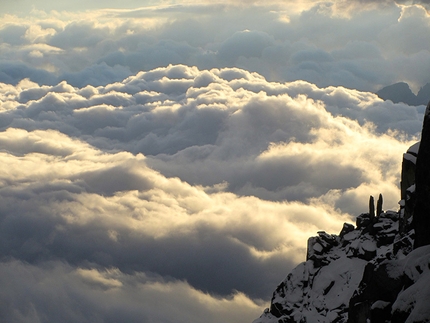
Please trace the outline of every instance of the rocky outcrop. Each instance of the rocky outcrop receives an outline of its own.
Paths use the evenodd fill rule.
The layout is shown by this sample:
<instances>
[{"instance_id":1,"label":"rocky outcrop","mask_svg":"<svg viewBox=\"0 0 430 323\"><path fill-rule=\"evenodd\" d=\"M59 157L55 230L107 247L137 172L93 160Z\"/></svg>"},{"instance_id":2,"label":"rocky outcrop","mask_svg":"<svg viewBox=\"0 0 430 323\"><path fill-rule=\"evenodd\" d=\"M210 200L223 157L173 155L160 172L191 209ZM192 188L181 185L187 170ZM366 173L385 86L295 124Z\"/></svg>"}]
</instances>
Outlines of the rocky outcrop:
<instances>
[{"instance_id":1,"label":"rocky outcrop","mask_svg":"<svg viewBox=\"0 0 430 323\"><path fill-rule=\"evenodd\" d=\"M399 233L404 234L410 231L412 223L412 218L415 205L415 183L416 161L420 144L419 142L412 146L411 146L403 156L401 178L400 186L401 190L400 213Z\"/></svg>"},{"instance_id":2,"label":"rocky outcrop","mask_svg":"<svg viewBox=\"0 0 430 323\"><path fill-rule=\"evenodd\" d=\"M392 247L398 228L398 213L390 211L384 212L382 211L379 216L373 216L367 212L357 217L356 226L345 223L339 235L334 235L323 232L318 232L318 236L309 238L308 245L307 260L294 269L276 289L271 300L270 309L266 310L260 318L253 323L322 322L347 322L349 313L350 301L355 291L359 288L363 273L368 264L373 261L377 262L387 258L392 252ZM368 306L370 311L371 304L369 302Z\"/></svg>"},{"instance_id":3,"label":"rocky outcrop","mask_svg":"<svg viewBox=\"0 0 430 323\"><path fill-rule=\"evenodd\" d=\"M393 259L388 258L370 262L365 266L363 277L349 304L348 323L389 322L409 322L422 323L430 321L430 307L428 302L430 294L430 246L424 246L413 251L403 258L397 257Z\"/></svg>"},{"instance_id":4,"label":"rocky outcrop","mask_svg":"<svg viewBox=\"0 0 430 323\"><path fill-rule=\"evenodd\" d=\"M428 302L430 298L430 245L412 249L414 229L401 233L399 229L402 220L401 211L381 211L378 216L372 215L373 197L369 204L369 213L364 213L357 217L355 226L346 222L338 236L321 231L317 236L309 238L306 262L299 265L280 283L274 292L270 306L254 323L286 323L317 322L330 323L409 322L422 323L430 321L430 306Z\"/></svg>"},{"instance_id":5,"label":"rocky outcrop","mask_svg":"<svg viewBox=\"0 0 430 323\"><path fill-rule=\"evenodd\" d=\"M430 102L427 106L424 117L421 139L421 143L418 152L416 164L415 189L416 200L413 215L413 227L415 230L415 237L414 248L430 244Z\"/></svg>"},{"instance_id":6,"label":"rocky outcrop","mask_svg":"<svg viewBox=\"0 0 430 323\"><path fill-rule=\"evenodd\" d=\"M387 322L397 323L410 322L419 323L430 322L430 136L430 102L425 113L421 142L410 147L403 157L401 183L401 198L399 211L382 211L383 197L379 196L376 209L373 196L369 200L369 212L356 217L356 225L345 223L339 235L328 234L322 231L315 237L309 237L306 262L299 265L280 283L273 294L270 306L254 323L292 323L313 322L354 323Z\"/></svg>"},{"instance_id":7,"label":"rocky outcrop","mask_svg":"<svg viewBox=\"0 0 430 323\"><path fill-rule=\"evenodd\" d=\"M401 183L401 207L398 213L399 219L399 229L394 240L393 251L386 259L373 260L366 265L362 279L349 304L348 323L384 322L430 322L430 306L427 298L425 305L422 298L417 298L417 294L430 296L430 247L430 187L430 103L428 104L424 118L421 142L410 147L403 157Z\"/></svg>"}]
</instances>

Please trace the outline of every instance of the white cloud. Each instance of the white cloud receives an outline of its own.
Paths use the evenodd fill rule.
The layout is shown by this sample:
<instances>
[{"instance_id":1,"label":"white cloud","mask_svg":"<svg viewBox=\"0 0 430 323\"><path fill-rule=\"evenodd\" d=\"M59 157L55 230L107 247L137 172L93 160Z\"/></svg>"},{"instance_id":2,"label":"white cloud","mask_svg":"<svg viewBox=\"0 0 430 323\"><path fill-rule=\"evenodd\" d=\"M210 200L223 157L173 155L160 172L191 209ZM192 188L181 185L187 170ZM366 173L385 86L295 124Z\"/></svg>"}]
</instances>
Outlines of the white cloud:
<instances>
[{"instance_id":1,"label":"white cloud","mask_svg":"<svg viewBox=\"0 0 430 323\"><path fill-rule=\"evenodd\" d=\"M175 178L167 178L146 167L144 156L122 152L113 154L103 153L86 144L54 131L34 131L29 133L24 130L10 128L0 134L3 151L0 155L4 167L0 174L1 187L0 191L2 222L2 256L15 258L32 263L52 259L65 261L75 266L89 266L115 267L124 272L151 272L189 282L194 288L217 294L228 295L236 289L255 298L268 297L270 290L267 280L275 284L286 268L301 260L307 237L322 227L330 231L339 229L348 218L327 207L293 202L267 202L254 197L239 197L233 194L221 192L208 194L200 185L194 187ZM120 286L116 281L105 281L97 276L95 284ZM94 271L84 271L86 279L93 277ZM264 275L264 282L256 283Z\"/></svg>"},{"instance_id":2,"label":"white cloud","mask_svg":"<svg viewBox=\"0 0 430 323\"><path fill-rule=\"evenodd\" d=\"M90 10L78 13L34 11L26 17L4 15L0 24L0 36L3 40L2 56L9 64L22 65L20 73L13 73L4 67L0 81L16 83L23 78L30 77L33 81L46 84L57 83L44 76L42 70L48 71L57 82L66 79L69 83L80 87L87 84L102 85L118 81L130 74L172 64L184 64L205 69L235 66L260 73L270 80L305 80L321 86L338 85L368 91L375 91L386 85L401 81L409 82L416 91L430 80L424 72L430 61L428 42L425 35L429 34L429 16L422 7L417 5L399 6L390 0L385 2L363 1L322 3L316 2L305 2L304 8L287 2L283 7L273 3L246 6L227 4L184 3L168 6L151 6L134 9ZM42 44L54 50L44 51L39 48Z\"/></svg>"},{"instance_id":3,"label":"white cloud","mask_svg":"<svg viewBox=\"0 0 430 323\"><path fill-rule=\"evenodd\" d=\"M397 208L401 155L416 139L421 127L423 108L383 101L373 94L356 90L374 90L403 79L417 89L429 80L426 67L430 61L427 35L428 15L418 6L397 6L390 1L332 2L287 2L281 9L278 2L263 3L185 3L129 9L101 9L76 12L34 11L26 16L3 15L0 19L0 150L0 243L2 282L0 320L21 322L60 321L65 317L74 322L96 321L237 322L256 318L278 282L298 262L304 259L307 238L322 229L334 234L366 208L369 195L384 194L384 208ZM421 42L404 36L420 30ZM52 10L48 2L35 9Z\"/></svg>"},{"instance_id":4,"label":"white cloud","mask_svg":"<svg viewBox=\"0 0 430 323\"><path fill-rule=\"evenodd\" d=\"M336 232L353 216L366 211L368 195L384 194L385 208L397 208L401 155L415 139L412 134L402 134L403 125L398 118L391 116L394 108L405 123L409 119L411 133L419 129L419 115L414 107L382 101L373 94L334 87L322 89L303 81L288 83L270 83L259 75L235 68L205 70L179 65L139 73L124 80L104 86L77 88L63 82L53 86L40 86L26 79L16 86L2 84L0 97L7 108L2 111L0 141L3 168L0 172L0 200L2 256L29 262L32 266L48 260L63 261L76 269L93 288L122 289L123 280L98 274L102 268L117 268L121 273L152 272L164 277L172 277L181 284L185 281L195 290L226 297L236 290L254 299L270 297L270 292L285 272L304 257L307 238L320 230Z\"/></svg>"},{"instance_id":5,"label":"white cloud","mask_svg":"<svg viewBox=\"0 0 430 323\"><path fill-rule=\"evenodd\" d=\"M373 94L333 87L322 89L305 82L281 83L270 83L260 76L237 69L202 71L184 66L171 66L131 76L123 82L97 87L75 88L63 82L55 86L35 86L28 88L7 89L9 96L4 95L5 103L14 108L6 111L2 127L16 127L26 129L54 129L79 138L106 150L114 151L123 150L146 155L148 164L168 176L178 176L189 183L208 186L228 181L228 189L234 193L250 194L271 200L301 200L322 196L332 190L357 190L363 182L371 186L382 180L391 182L389 203L391 207L397 203L395 194L400 160L395 163L378 160L378 155L389 160L400 156L409 143L402 134L415 135L421 127L421 116L415 107L382 101ZM387 153L374 154L381 145L387 146ZM344 154L333 154L333 145L337 147ZM325 152L315 156L314 150ZM391 172L395 175L388 177L383 174ZM377 125L374 130L368 122ZM394 132L384 135L391 128ZM375 147L368 144L375 141Z\"/></svg>"}]
</instances>

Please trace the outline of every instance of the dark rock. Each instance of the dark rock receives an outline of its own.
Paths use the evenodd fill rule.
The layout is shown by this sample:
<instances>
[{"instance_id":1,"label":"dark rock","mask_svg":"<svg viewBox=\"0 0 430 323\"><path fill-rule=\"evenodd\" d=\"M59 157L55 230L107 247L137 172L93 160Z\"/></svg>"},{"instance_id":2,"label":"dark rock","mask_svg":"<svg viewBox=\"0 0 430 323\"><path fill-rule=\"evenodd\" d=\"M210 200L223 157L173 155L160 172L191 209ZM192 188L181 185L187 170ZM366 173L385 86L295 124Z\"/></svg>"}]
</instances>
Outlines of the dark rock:
<instances>
[{"instance_id":1,"label":"dark rock","mask_svg":"<svg viewBox=\"0 0 430 323\"><path fill-rule=\"evenodd\" d=\"M416 162L415 191L416 200L413 215L413 227L415 230L415 235L414 248L430 244L430 166L430 102L427 106L424 119L420 145Z\"/></svg>"},{"instance_id":2,"label":"dark rock","mask_svg":"<svg viewBox=\"0 0 430 323\"><path fill-rule=\"evenodd\" d=\"M403 288L397 296L396 300L392 306L393 319L392 322L403 322L426 323L430 322L430 312L428 295L429 293L429 284L428 284L430 264L430 244L416 249L406 256L402 264L402 272Z\"/></svg>"},{"instance_id":3,"label":"dark rock","mask_svg":"<svg viewBox=\"0 0 430 323\"><path fill-rule=\"evenodd\" d=\"M379 216L380 216L382 212L383 200L382 194L379 194L379 197L377 203L377 211L376 215Z\"/></svg>"},{"instance_id":4,"label":"dark rock","mask_svg":"<svg viewBox=\"0 0 430 323\"><path fill-rule=\"evenodd\" d=\"M358 216L357 215L356 221L356 225L357 229L361 229L366 228L370 223L371 225L372 220L371 219L371 215L368 213L364 213Z\"/></svg>"},{"instance_id":5,"label":"dark rock","mask_svg":"<svg viewBox=\"0 0 430 323\"><path fill-rule=\"evenodd\" d=\"M395 301L398 294L404 286L404 281L402 276L397 277L391 274L393 272L392 268L400 265L394 261L388 261L386 260L380 264L376 264L372 262L368 263L365 268L362 280L360 283L359 287L351 299L349 308L350 310L348 323L367 323L366 319L371 317L370 308L371 310L371 305L378 301L382 301L391 304ZM367 304L366 308L363 304ZM379 322L376 319L375 322Z\"/></svg>"},{"instance_id":6,"label":"dark rock","mask_svg":"<svg viewBox=\"0 0 430 323\"><path fill-rule=\"evenodd\" d=\"M413 212L415 207L415 183L416 161L419 148L421 142L418 142L410 147L407 152L403 156L401 178L400 186L401 190L400 212L399 227L399 234L404 235L408 233L411 229L411 220L413 216Z\"/></svg>"},{"instance_id":7,"label":"dark rock","mask_svg":"<svg viewBox=\"0 0 430 323\"><path fill-rule=\"evenodd\" d=\"M393 244L393 252L396 256L401 250L403 254L409 254L413 249L414 239L415 235L414 230L412 230L408 233L402 233L395 237L395 240Z\"/></svg>"},{"instance_id":8,"label":"dark rock","mask_svg":"<svg viewBox=\"0 0 430 323\"><path fill-rule=\"evenodd\" d=\"M380 215L381 218L386 218L394 220L398 220L399 218L399 214L398 212L387 210L389 211L387 211Z\"/></svg>"},{"instance_id":9,"label":"dark rock","mask_svg":"<svg viewBox=\"0 0 430 323\"><path fill-rule=\"evenodd\" d=\"M278 303L271 303L270 309L270 313L276 317L278 317L278 318L282 316L284 312L284 308L283 308L282 304Z\"/></svg>"},{"instance_id":10,"label":"dark rock","mask_svg":"<svg viewBox=\"0 0 430 323\"><path fill-rule=\"evenodd\" d=\"M307 251L307 255L306 260L312 260L316 263L313 265L317 266L321 264L321 260L318 259L318 255L321 255L328 252L334 246L338 245L338 241L335 235L330 235L323 231L319 231L317 237L310 237L308 240Z\"/></svg>"},{"instance_id":11,"label":"dark rock","mask_svg":"<svg viewBox=\"0 0 430 323\"><path fill-rule=\"evenodd\" d=\"M377 237L377 246L378 248L384 245L392 244L395 241L396 235L395 233L390 233L392 234L379 234Z\"/></svg>"},{"instance_id":12,"label":"dark rock","mask_svg":"<svg viewBox=\"0 0 430 323\"><path fill-rule=\"evenodd\" d=\"M306 260L308 260L314 255L316 251L315 251L314 247L317 243L318 242L317 237L310 237L309 239L308 237L307 247L307 251Z\"/></svg>"},{"instance_id":13,"label":"dark rock","mask_svg":"<svg viewBox=\"0 0 430 323\"><path fill-rule=\"evenodd\" d=\"M373 196L370 196L369 201L369 215L371 219L375 217L375 211L374 200Z\"/></svg>"},{"instance_id":14,"label":"dark rock","mask_svg":"<svg viewBox=\"0 0 430 323\"><path fill-rule=\"evenodd\" d=\"M344 223L343 226L343 227L339 235L339 238L342 240L345 235L346 234L355 230L354 225L348 223Z\"/></svg>"},{"instance_id":15,"label":"dark rock","mask_svg":"<svg viewBox=\"0 0 430 323\"><path fill-rule=\"evenodd\" d=\"M358 302L351 305L350 306L350 310L348 315L348 319L347 323L365 323L369 322L367 320L370 316L370 309L371 307L369 302L368 301L364 301L362 302Z\"/></svg>"},{"instance_id":16,"label":"dark rock","mask_svg":"<svg viewBox=\"0 0 430 323\"><path fill-rule=\"evenodd\" d=\"M374 302L371 307L370 312L371 321L374 322L390 322L391 318L391 313L392 307L390 302L380 301L381 300Z\"/></svg>"},{"instance_id":17,"label":"dark rock","mask_svg":"<svg viewBox=\"0 0 430 323\"><path fill-rule=\"evenodd\" d=\"M376 250L374 250L360 249L356 255L355 256L360 259L362 259L368 261L372 260L377 254Z\"/></svg>"},{"instance_id":18,"label":"dark rock","mask_svg":"<svg viewBox=\"0 0 430 323\"><path fill-rule=\"evenodd\" d=\"M322 245L328 250L332 247L337 245L338 243L337 239L335 235L327 234L326 232L322 231L318 231L319 239L320 237L320 242L322 242Z\"/></svg>"},{"instance_id":19,"label":"dark rock","mask_svg":"<svg viewBox=\"0 0 430 323\"><path fill-rule=\"evenodd\" d=\"M405 312L401 312L395 311L392 316L391 323L402 323L406 322L408 317L410 313ZM418 321L417 323L419 323Z\"/></svg>"}]
</instances>

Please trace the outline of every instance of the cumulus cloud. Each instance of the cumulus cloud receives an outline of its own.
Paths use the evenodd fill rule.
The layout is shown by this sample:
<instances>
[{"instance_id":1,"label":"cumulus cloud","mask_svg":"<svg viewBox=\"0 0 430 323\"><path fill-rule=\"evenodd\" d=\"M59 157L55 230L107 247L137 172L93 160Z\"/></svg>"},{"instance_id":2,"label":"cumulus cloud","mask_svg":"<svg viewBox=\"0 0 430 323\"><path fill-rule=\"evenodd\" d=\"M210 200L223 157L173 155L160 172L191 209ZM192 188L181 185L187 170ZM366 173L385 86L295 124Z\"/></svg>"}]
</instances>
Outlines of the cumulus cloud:
<instances>
[{"instance_id":1,"label":"cumulus cloud","mask_svg":"<svg viewBox=\"0 0 430 323\"><path fill-rule=\"evenodd\" d=\"M333 190L357 189L364 183L370 184L385 180L385 172L398 173L400 160L393 165L393 170L382 168L383 160L361 160L359 156L372 155L382 138L387 141L382 145L392 147L388 155L375 154L390 159L402 154L407 136L412 139L420 129L422 112L414 107L380 100L374 94L332 87L321 89L307 82L271 83L258 75L234 68L205 71L179 65L140 73L123 81L105 86L75 88L64 82L55 86L21 85L5 89L9 96L4 95L5 105L13 107L4 112L2 128L14 127L28 130L53 129L78 138L106 151L128 151L135 154L141 153L146 156L148 165L168 176L176 176L193 185L213 186L223 182L228 183L226 190L243 195L253 195L274 201L289 200L303 201L321 196ZM398 179L395 174L390 180L392 184L390 206L395 205L397 198L395 192ZM349 154L347 161L345 155L331 155L333 144ZM351 147L357 148L357 157L350 153ZM325 151L317 157L314 150ZM368 144L375 140L375 149ZM275 150L279 154L267 153ZM324 168L325 178L320 172ZM91 178L99 178L94 173Z\"/></svg>"},{"instance_id":2,"label":"cumulus cloud","mask_svg":"<svg viewBox=\"0 0 430 323\"><path fill-rule=\"evenodd\" d=\"M6 64L1 68L0 81L16 84L25 77L41 84L52 85L62 80L79 87L90 84L96 86L119 81L131 74L171 64L184 64L205 69L228 67L237 67L257 72L272 81L306 80L322 87L333 85L368 91L378 91L381 87L400 81L409 82L415 92L430 80L425 72L430 63L430 57L427 38L430 18L422 6L410 4L400 6L391 1L384 2L384 7L366 7L376 3L371 1L360 2L352 11L347 8L358 2L335 1L323 3L316 1L293 6L288 2L282 6L274 2L244 6L237 4L179 3L169 6L151 6L134 9L98 9L79 13L34 11L29 16L4 16L0 25L0 37L2 41L2 58ZM15 64L14 72L6 66Z\"/></svg>"},{"instance_id":3,"label":"cumulus cloud","mask_svg":"<svg viewBox=\"0 0 430 323\"><path fill-rule=\"evenodd\" d=\"M185 290L189 307L195 294L207 299L207 311L212 311L208 304L246 302L246 309L259 307L258 299L267 299L280 278L304 257L307 238L319 230L337 232L344 222L363 212L369 195L383 192L387 208L395 208L399 197L398 186L401 155L415 139L415 132L419 130L421 116L415 107L383 101L371 93L332 87L322 89L303 81L288 83L270 83L260 75L235 68L205 70L179 65L139 73L122 81L104 86L76 88L64 82L49 87L25 80L15 86L4 84L0 87L1 112L0 157L4 166L0 172L1 258L8 259L3 266L18 266L21 270L42 271L40 279L58 271L58 275L81 279L95 316L101 315L95 300L99 289L136 293L125 288L124 277L132 281L143 275L157 274L157 284L170 299L177 286ZM8 313L9 317L25 317L47 311L45 303L30 305L26 309ZM65 291L51 291L64 295L66 304L73 304L67 282ZM42 292L33 281L34 295ZM118 294L113 293L107 302L114 302ZM48 269L38 268L41 263L51 264ZM151 294L139 291L141 300ZM68 308L57 313L61 315L72 309Z\"/></svg>"},{"instance_id":4,"label":"cumulus cloud","mask_svg":"<svg viewBox=\"0 0 430 323\"><path fill-rule=\"evenodd\" d=\"M372 90L399 80L408 81L415 89L429 81L425 66L430 62L425 36L418 42L405 36L418 28L426 36L428 16L420 6L399 6L387 1L382 15L370 1L357 12L343 2L289 2L282 8L274 1L266 4L192 3L126 9L50 12L34 10L28 15L4 15L0 20L0 161L0 250L1 320L27 322L69 320L75 322L95 321L240 322L257 317L274 287L293 266L304 259L307 238L320 230L336 233L344 222L365 211L369 195L384 194L385 208L396 209L399 198L398 185L402 153L418 139L424 106L415 107L384 101L371 93L351 89Z\"/></svg>"},{"instance_id":5,"label":"cumulus cloud","mask_svg":"<svg viewBox=\"0 0 430 323\"><path fill-rule=\"evenodd\" d=\"M297 249L302 250L307 236L322 226L335 230L348 218L318 205L305 205L297 202L287 203L266 202L254 197L240 197L220 191L208 194L202 186L194 187L175 178L167 178L147 167L143 156L123 152L112 154L103 153L82 142L51 130L29 132L10 128L1 134L2 158L5 167L1 177L2 184L2 257L12 257L31 263L50 260L61 260L77 266L91 266L114 267L124 272L152 272L186 281L203 291L227 296L236 289L256 298L266 297L271 289L266 283L254 284L264 275L274 283L272 275L277 271L277 276L300 259L295 253ZM271 232L270 237L263 238L263 232ZM291 218L284 219L287 213Z\"/></svg>"}]
</instances>

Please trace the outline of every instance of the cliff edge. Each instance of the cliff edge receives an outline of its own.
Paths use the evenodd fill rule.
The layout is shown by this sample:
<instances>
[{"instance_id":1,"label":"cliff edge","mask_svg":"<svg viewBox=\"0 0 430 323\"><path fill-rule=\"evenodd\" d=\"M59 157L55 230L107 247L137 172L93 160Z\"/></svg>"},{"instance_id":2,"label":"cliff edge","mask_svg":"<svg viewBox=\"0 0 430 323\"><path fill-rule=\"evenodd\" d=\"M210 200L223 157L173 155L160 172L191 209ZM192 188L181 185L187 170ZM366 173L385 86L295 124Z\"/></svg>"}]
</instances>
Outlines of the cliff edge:
<instances>
[{"instance_id":1,"label":"cliff edge","mask_svg":"<svg viewBox=\"0 0 430 323\"><path fill-rule=\"evenodd\" d=\"M316 237L309 238L307 249L307 260L296 267L277 287L273 294L269 308L252 323L311 323L316 322L329 323L408 322L419 323L430 322L430 103L428 103L424 118L421 141L409 148L403 156L401 183L401 194L400 209L396 211L382 211L383 197L379 195L376 211L373 196L369 201L369 212L357 216L355 225L345 223L340 233L335 235L320 231Z\"/></svg>"}]
</instances>

